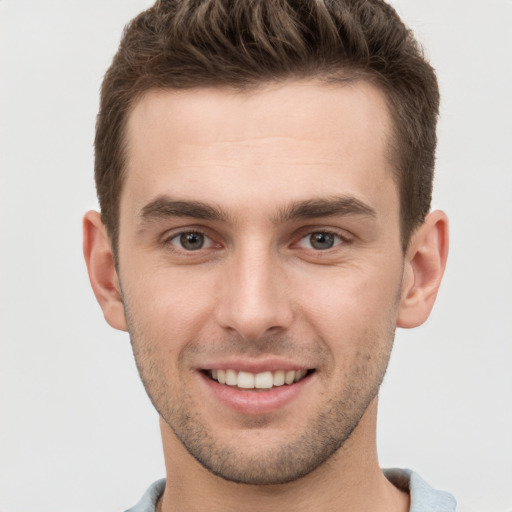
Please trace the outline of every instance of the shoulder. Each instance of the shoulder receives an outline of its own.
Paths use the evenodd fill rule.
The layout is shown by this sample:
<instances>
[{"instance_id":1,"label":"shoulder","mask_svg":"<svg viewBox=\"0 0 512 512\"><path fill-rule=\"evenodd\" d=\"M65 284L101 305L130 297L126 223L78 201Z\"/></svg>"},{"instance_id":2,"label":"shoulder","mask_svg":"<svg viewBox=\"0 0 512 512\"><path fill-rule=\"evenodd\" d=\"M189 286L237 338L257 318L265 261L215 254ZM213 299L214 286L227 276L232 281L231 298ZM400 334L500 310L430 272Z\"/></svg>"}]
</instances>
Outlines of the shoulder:
<instances>
[{"instance_id":1,"label":"shoulder","mask_svg":"<svg viewBox=\"0 0 512 512\"><path fill-rule=\"evenodd\" d=\"M434 489L427 483L416 473L408 469L401 469L393 468L383 470L384 474L389 481L399 488L409 493L411 501L410 512L455 512L456 508L456 501L452 494L445 491Z\"/></svg>"},{"instance_id":2,"label":"shoulder","mask_svg":"<svg viewBox=\"0 0 512 512\"><path fill-rule=\"evenodd\" d=\"M155 512L155 508L158 501L164 491L165 487L166 480L164 478L153 483L146 491L142 497L136 505L129 509L124 512Z\"/></svg>"}]
</instances>

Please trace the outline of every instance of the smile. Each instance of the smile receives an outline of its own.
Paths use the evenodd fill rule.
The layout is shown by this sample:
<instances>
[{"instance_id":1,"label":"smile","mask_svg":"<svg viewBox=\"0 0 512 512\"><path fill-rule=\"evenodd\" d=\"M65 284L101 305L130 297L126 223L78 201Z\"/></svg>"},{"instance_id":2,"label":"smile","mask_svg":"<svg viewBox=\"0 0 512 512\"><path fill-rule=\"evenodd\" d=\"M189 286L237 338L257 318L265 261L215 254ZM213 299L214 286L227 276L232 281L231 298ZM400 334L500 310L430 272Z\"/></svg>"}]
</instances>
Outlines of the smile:
<instances>
[{"instance_id":1,"label":"smile","mask_svg":"<svg viewBox=\"0 0 512 512\"><path fill-rule=\"evenodd\" d=\"M237 371L233 369L227 369L225 370L219 369L217 370L211 370L207 371L207 375L213 380L219 383L229 386L237 387L241 389L259 389L263 390L286 385L290 385L300 381L308 374L308 370L288 370L266 371L258 373L253 373L245 371Z\"/></svg>"},{"instance_id":2,"label":"smile","mask_svg":"<svg viewBox=\"0 0 512 512\"><path fill-rule=\"evenodd\" d=\"M218 404L242 415L255 415L268 414L282 410L289 406L305 393L311 393L310 389L315 389L316 375L316 369L300 367L292 369L289 364L276 361L254 363L250 361L242 361L238 366L234 362L225 364L224 368L205 368L198 372L205 386L206 398L206 403L209 403L211 398L216 398ZM215 410L224 411L224 409L215 406Z\"/></svg>"}]
</instances>

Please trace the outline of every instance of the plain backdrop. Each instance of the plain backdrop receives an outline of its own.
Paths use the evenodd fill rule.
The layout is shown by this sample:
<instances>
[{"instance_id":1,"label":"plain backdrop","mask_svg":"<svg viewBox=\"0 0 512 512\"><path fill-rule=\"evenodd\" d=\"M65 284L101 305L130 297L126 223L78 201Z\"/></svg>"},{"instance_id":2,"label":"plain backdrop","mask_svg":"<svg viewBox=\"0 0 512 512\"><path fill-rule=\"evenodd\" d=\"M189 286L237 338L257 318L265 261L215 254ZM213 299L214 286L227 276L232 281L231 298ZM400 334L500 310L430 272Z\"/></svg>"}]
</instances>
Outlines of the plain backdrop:
<instances>
[{"instance_id":1,"label":"plain backdrop","mask_svg":"<svg viewBox=\"0 0 512 512\"><path fill-rule=\"evenodd\" d=\"M0 282L0 512L121 511L135 503L150 483L164 474L157 417L138 379L127 335L108 328L90 289L81 251L81 219L84 212L97 204L93 182L93 135L101 79L116 49L124 24L150 3L145 0L0 0L0 219L1 223ZM509 512L512 508L512 0L396 0L394 5L423 43L439 77L442 94L436 186L434 206L446 210L451 220L451 251L445 279L430 321L419 329L398 332L395 349L381 395L378 441L381 465L413 468L434 486L456 494L462 511Z\"/></svg>"}]
</instances>

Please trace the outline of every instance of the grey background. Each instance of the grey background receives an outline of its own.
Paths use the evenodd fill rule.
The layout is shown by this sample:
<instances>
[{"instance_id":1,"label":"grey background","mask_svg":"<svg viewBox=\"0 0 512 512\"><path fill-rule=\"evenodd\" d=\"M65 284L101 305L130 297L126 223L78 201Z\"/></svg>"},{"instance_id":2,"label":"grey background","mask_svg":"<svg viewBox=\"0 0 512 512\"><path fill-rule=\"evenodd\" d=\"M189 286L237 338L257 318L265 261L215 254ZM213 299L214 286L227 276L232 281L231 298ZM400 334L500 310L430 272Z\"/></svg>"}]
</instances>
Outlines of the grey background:
<instances>
[{"instance_id":1,"label":"grey background","mask_svg":"<svg viewBox=\"0 0 512 512\"><path fill-rule=\"evenodd\" d=\"M150 2L143 0L91 0L84 2L65 0L1 0L0 11L0 512L118 511L133 505L151 482L164 475L157 417L144 393L135 370L127 335L108 328L89 286L81 251L81 216L96 203L92 173L94 124L101 78L117 46L123 25ZM378 441L382 466L412 467L433 485L455 493L463 511L503 512L512 510L512 99L512 1L398 0L393 3L424 44L439 76L443 97L434 207L445 209L451 220L451 253L444 283L429 323L413 331L398 331L395 352L382 390Z\"/></svg>"}]
</instances>

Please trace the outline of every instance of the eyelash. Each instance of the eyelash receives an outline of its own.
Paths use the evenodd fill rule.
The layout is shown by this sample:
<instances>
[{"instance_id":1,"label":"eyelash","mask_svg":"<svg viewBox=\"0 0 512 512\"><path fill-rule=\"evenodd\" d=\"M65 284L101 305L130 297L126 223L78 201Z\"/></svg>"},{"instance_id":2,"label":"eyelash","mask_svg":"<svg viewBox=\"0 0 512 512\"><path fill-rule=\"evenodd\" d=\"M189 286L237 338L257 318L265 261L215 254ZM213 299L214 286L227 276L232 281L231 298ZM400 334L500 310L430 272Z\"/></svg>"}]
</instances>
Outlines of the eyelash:
<instances>
[{"instance_id":1,"label":"eyelash","mask_svg":"<svg viewBox=\"0 0 512 512\"><path fill-rule=\"evenodd\" d=\"M183 231L173 234L165 239L163 243L167 246L172 246L173 248L177 247L173 244L173 240L179 239L185 235L198 235L205 238L203 240L208 242L208 248L215 243L212 238L202 231L197 229L190 229L192 230ZM193 253L200 250L206 248L202 245L197 250L189 250L183 247L182 243L180 247L175 249L189 253Z\"/></svg>"},{"instance_id":2,"label":"eyelash","mask_svg":"<svg viewBox=\"0 0 512 512\"><path fill-rule=\"evenodd\" d=\"M320 249L312 247L303 247L307 249L312 249L316 252L326 252L339 246L339 245L346 244L350 240L346 237L337 232L331 230L323 229L317 229L315 230L309 231L298 239L297 246L304 242L311 244L313 235L321 235L330 237L334 237L333 246L328 248Z\"/></svg>"},{"instance_id":3,"label":"eyelash","mask_svg":"<svg viewBox=\"0 0 512 512\"><path fill-rule=\"evenodd\" d=\"M211 248L216 245L218 249L222 247L220 243L217 243L203 231L198 229L189 229L191 230L182 231L175 233L165 238L163 242L163 246L169 246L174 250L181 251L190 254L198 253L202 250ZM348 237L332 230L326 229L313 229L301 234L297 241L292 244L318 253L325 253L341 245L345 245L351 241ZM311 244L311 237L316 234L334 238L334 246L321 249L312 247L300 246L303 242ZM204 243L196 249L188 249L183 246L182 240L178 242L179 246L172 242L178 240L185 235L198 235L203 237ZM206 248L204 244L208 245Z\"/></svg>"}]
</instances>

